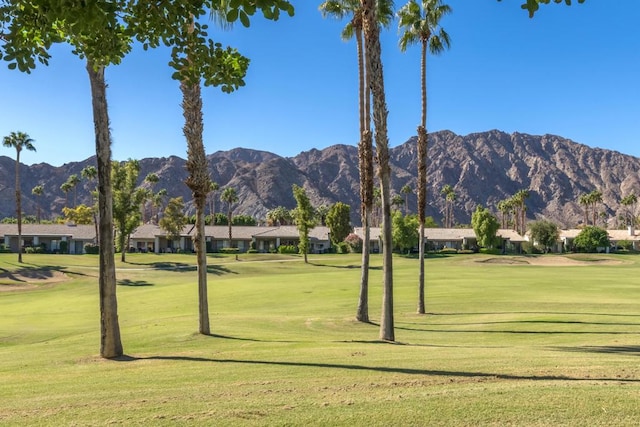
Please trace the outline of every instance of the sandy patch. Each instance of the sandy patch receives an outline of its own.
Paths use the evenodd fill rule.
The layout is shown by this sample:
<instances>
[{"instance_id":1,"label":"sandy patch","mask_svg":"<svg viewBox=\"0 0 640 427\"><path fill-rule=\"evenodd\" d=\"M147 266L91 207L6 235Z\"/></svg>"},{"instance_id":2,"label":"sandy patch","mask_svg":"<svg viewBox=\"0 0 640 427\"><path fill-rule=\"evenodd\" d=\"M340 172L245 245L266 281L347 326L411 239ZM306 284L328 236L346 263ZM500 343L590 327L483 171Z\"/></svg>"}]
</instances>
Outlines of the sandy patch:
<instances>
[{"instance_id":1,"label":"sandy patch","mask_svg":"<svg viewBox=\"0 0 640 427\"><path fill-rule=\"evenodd\" d=\"M548 266L577 266L600 265L614 265L621 264L622 261L605 258L596 258L581 260L558 255L559 256L554 255L550 256L504 256L488 258L481 260L477 262L492 264L523 265Z\"/></svg>"},{"instance_id":2,"label":"sandy patch","mask_svg":"<svg viewBox=\"0 0 640 427\"><path fill-rule=\"evenodd\" d=\"M16 272L0 272L0 292L5 291L26 290L33 289L41 285L55 284L69 280L68 276L62 272L48 269L44 269L40 270L23 270Z\"/></svg>"}]
</instances>

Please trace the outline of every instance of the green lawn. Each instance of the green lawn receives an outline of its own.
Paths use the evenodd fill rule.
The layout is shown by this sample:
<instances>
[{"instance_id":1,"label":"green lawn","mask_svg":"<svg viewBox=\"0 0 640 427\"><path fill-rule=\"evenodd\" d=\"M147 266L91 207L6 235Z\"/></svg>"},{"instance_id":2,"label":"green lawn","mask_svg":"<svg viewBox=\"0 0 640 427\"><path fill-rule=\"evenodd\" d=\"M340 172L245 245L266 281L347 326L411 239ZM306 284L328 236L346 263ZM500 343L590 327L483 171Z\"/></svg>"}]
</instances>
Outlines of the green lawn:
<instances>
[{"instance_id":1,"label":"green lawn","mask_svg":"<svg viewBox=\"0 0 640 427\"><path fill-rule=\"evenodd\" d=\"M191 255L129 254L127 263L117 262L119 313L123 343L127 356L116 362L99 358L99 328L96 256L24 255L25 264L18 266L15 254L0 254L0 289L20 284L24 289L0 292L0 425L345 425L349 426L432 425L570 425L583 426L640 425L640 257L629 255L510 257L467 255L433 257L426 260L428 316L415 315L418 260L394 257L396 344L378 341L378 321L381 302L381 256L372 257L370 312L374 325L354 322L359 286L359 257L348 255L311 256L307 266L296 256L252 255L209 257L209 296L212 337L198 335L195 257ZM51 283L40 279L58 280L62 271L68 280Z\"/></svg>"}]
</instances>

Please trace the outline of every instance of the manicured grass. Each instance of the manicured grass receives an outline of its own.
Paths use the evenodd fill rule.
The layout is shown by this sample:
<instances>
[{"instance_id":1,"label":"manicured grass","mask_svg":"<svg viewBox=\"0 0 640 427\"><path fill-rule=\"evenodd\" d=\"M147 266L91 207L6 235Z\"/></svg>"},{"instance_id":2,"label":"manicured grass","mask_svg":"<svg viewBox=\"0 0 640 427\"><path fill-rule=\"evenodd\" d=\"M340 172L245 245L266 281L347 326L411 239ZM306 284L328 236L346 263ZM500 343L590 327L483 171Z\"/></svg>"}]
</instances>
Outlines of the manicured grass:
<instances>
[{"instance_id":1,"label":"manicured grass","mask_svg":"<svg viewBox=\"0 0 640 427\"><path fill-rule=\"evenodd\" d=\"M400 425L638 425L640 389L640 259L630 255L572 256L574 264L556 262L566 258L494 257L482 255L436 256L426 261L428 316L415 315L417 288L417 259L394 257L396 344L379 342L377 321L380 313L381 257L373 256L370 301L371 325L354 322L360 274L358 255L312 255L308 266L297 256L250 255L209 257L209 301L213 337L197 335L197 288L193 255L129 254L127 263L118 263L119 316L126 357L116 361L100 359L96 256L26 255L24 265L17 265L14 254L1 254L0 286L29 276L41 278L46 272L63 271L69 280L53 284L38 283L34 289L0 292L0 425L350 425L377 426Z\"/></svg>"}]
</instances>

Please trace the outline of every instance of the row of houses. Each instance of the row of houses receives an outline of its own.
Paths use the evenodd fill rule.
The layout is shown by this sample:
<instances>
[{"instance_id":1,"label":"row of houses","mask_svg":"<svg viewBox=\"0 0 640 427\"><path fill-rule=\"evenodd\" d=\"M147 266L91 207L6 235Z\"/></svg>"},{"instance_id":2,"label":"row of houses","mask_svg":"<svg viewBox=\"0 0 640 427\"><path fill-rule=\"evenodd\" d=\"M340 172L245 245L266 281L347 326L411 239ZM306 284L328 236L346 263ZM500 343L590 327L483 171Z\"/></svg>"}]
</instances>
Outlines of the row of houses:
<instances>
[{"instance_id":1,"label":"row of houses","mask_svg":"<svg viewBox=\"0 0 640 427\"><path fill-rule=\"evenodd\" d=\"M297 245L299 240L298 229L294 226L233 226L232 231L232 238L230 242L228 226L205 226L207 252L217 252L224 248L233 247L243 252L253 248L261 252L269 252L275 250L282 245ZM96 228L92 225L56 224L24 224L22 228L22 247L40 247L46 252L67 252L71 254L83 254L85 245L96 243ZM146 224L137 228L131 236L128 251L161 253L170 252L189 252L193 251L192 238L195 231L193 225L186 226L178 239L168 239L165 231L156 225ZM467 228L429 228L424 230L427 250L454 249L473 249L477 247L477 238L473 229ZM522 245L529 240L529 236L522 236L510 229L499 229L497 235L500 240L500 246L505 253L522 253ZM329 227L318 226L310 232L310 253L323 253L331 248ZM17 224L0 224L0 242L13 253L19 249ZM613 246L623 241L631 242L633 249L640 249L640 233L632 229L626 230L607 230ZM580 229L561 230L558 245L552 250L559 252L572 246L573 239L579 234ZM380 228L371 228L371 252L379 252L381 248ZM356 227L353 232L363 238L363 228Z\"/></svg>"}]
</instances>

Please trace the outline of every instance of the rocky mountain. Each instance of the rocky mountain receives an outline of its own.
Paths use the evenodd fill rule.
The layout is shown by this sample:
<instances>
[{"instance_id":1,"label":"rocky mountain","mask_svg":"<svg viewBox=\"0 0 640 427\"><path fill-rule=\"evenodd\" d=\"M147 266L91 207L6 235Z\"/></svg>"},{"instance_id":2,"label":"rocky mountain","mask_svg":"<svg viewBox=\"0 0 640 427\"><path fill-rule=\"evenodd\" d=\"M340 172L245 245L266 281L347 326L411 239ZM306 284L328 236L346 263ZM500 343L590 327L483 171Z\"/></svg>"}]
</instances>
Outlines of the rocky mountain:
<instances>
[{"instance_id":1,"label":"rocky mountain","mask_svg":"<svg viewBox=\"0 0 640 427\"><path fill-rule=\"evenodd\" d=\"M518 133L509 134L496 130L462 136L446 131L429 134L429 175L428 214L440 222L445 205L439 190L446 184L453 185L457 196L454 212L457 223L469 223L471 214L479 203L496 211L497 203L523 189L528 189L527 212L529 219L548 218L566 227L573 227L582 221L584 213L577 201L580 195L598 188L603 194L603 203L599 208L612 223L622 211L618 200L631 193L640 194L640 159L614 151L592 148L555 135L536 136ZM322 150L312 149L289 159L267 152L240 148L208 155L212 179L222 187L231 186L237 189L240 201L233 212L264 218L267 211L279 205L291 208L295 205L291 189L292 184L304 185L314 205L328 205L340 201L351 205L354 223L359 223L359 185L357 163L357 150L355 146L335 145ZM96 165L93 157L80 162L75 162L56 167L43 163L30 166L20 165L24 213L35 214L39 203L46 217L57 217L65 204L73 205L74 191L67 193L68 203L59 186L72 174L79 174L86 165ZM141 179L153 171L160 179L153 189L166 188L171 197L182 196L192 212L190 192L184 183L187 175L184 159L173 156L168 158L147 158L141 160ZM411 140L391 150L392 187L397 194L406 183L416 189L416 140ZM0 156L0 217L15 216L14 185L15 161L6 156ZM83 181L76 190L77 203L90 203L90 189L96 185ZM39 198L31 194L31 189L38 184L44 184L45 194ZM409 198L409 211L416 211L416 197L413 193ZM215 210L223 208L218 198Z\"/></svg>"}]
</instances>

